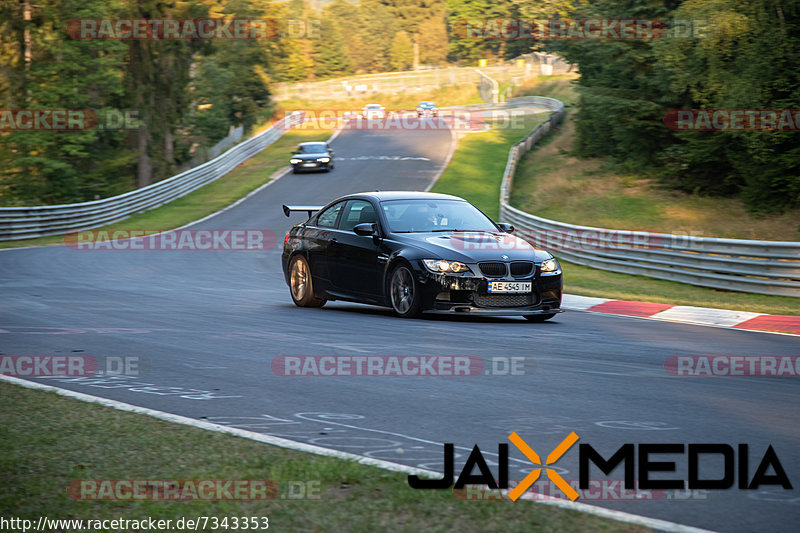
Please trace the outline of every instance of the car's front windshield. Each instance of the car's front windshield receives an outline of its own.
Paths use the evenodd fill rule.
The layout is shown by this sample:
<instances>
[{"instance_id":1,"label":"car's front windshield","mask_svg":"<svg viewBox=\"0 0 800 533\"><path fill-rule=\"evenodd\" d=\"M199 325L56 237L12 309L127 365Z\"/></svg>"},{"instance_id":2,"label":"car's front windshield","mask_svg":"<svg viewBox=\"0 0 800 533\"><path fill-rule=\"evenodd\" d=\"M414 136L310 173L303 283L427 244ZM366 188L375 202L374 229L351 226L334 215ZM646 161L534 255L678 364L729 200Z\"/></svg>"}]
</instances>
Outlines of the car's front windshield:
<instances>
[{"instance_id":1,"label":"car's front windshield","mask_svg":"<svg viewBox=\"0 0 800 533\"><path fill-rule=\"evenodd\" d=\"M489 218L469 203L461 200L435 199L384 200L381 205L389 227L389 231L396 233L465 231L497 231L496 227Z\"/></svg>"},{"instance_id":2,"label":"car's front windshield","mask_svg":"<svg viewBox=\"0 0 800 533\"><path fill-rule=\"evenodd\" d=\"M313 154L322 154L327 152L325 143L315 143L311 144L300 145L296 153Z\"/></svg>"}]
</instances>

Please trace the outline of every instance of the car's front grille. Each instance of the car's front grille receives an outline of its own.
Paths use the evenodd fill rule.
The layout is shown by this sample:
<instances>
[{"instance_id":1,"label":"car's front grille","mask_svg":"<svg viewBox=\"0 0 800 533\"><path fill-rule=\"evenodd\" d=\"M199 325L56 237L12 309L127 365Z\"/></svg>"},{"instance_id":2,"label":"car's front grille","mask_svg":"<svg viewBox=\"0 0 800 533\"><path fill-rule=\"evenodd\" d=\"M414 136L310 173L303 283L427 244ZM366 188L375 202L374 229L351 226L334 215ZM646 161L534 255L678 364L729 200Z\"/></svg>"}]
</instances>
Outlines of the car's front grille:
<instances>
[{"instance_id":1,"label":"car's front grille","mask_svg":"<svg viewBox=\"0 0 800 533\"><path fill-rule=\"evenodd\" d=\"M516 262L512 262L510 265L510 271L512 276L517 277L524 277L529 276L532 272L534 267L534 263L529 261L520 261Z\"/></svg>"},{"instance_id":2,"label":"car's front grille","mask_svg":"<svg viewBox=\"0 0 800 533\"><path fill-rule=\"evenodd\" d=\"M506 277L507 271L506 264L501 262L483 262L479 264L480 271L483 275L489 277Z\"/></svg>"},{"instance_id":3,"label":"car's front grille","mask_svg":"<svg viewBox=\"0 0 800 533\"><path fill-rule=\"evenodd\" d=\"M535 295L532 293L526 293L524 294L475 294L474 299L475 305L481 307L521 307L535 305Z\"/></svg>"}]
</instances>

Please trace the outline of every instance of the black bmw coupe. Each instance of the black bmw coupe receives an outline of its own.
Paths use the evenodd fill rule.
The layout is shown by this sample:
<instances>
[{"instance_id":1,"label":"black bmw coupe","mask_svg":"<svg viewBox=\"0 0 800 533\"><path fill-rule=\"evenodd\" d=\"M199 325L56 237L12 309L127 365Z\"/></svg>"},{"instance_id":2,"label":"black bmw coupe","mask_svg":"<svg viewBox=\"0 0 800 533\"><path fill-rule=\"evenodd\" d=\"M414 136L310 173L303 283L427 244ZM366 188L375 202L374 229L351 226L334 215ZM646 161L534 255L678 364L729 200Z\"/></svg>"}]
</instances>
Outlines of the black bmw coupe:
<instances>
[{"instance_id":1,"label":"black bmw coupe","mask_svg":"<svg viewBox=\"0 0 800 533\"><path fill-rule=\"evenodd\" d=\"M469 202L455 196L421 192L394 191L354 194L339 198L325 206L283 206L284 213L305 212L309 218L305 222L294 225L286 236L282 256L282 267L294 304L303 307L320 307L330 300L342 300L391 307L400 317L412 317L424 311L471 315L520 315L538 323L561 313L562 275L559 263L551 254L513 235L514 228L509 224L496 223Z\"/></svg>"}]
</instances>

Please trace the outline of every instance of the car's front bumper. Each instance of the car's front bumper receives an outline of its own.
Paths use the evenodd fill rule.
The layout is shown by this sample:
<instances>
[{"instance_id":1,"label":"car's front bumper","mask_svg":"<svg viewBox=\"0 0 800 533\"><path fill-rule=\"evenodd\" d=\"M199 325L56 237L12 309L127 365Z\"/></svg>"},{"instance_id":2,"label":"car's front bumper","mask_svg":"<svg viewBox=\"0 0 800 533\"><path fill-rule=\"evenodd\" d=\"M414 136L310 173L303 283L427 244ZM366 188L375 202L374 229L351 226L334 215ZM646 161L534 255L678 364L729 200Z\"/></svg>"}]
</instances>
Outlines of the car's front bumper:
<instances>
[{"instance_id":1,"label":"car's front bumper","mask_svg":"<svg viewBox=\"0 0 800 533\"><path fill-rule=\"evenodd\" d=\"M536 309L514 308L487 308L468 306L455 306L448 309L433 309L423 310L427 313L438 314L461 315L488 316L519 316L542 315L550 315L556 313L563 313L564 309Z\"/></svg>"},{"instance_id":2,"label":"car's front bumper","mask_svg":"<svg viewBox=\"0 0 800 533\"><path fill-rule=\"evenodd\" d=\"M309 163L313 163L313 166L306 166L305 162L297 163L292 164L293 169L298 172L305 171L310 171L325 170L329 168L331 162L322 163L324 162L306 162Z\"/></svg>"},{"instance_id":3,"label":"car's front bumper","mask_svg":"<svg viewBox=\"0 0 800 533\"><path fill-rule=\"evenodd\" d=\"M517 278L500 279L477 276L467 276L435 274L426 271L418 273L422 294L422 310L444 313L500 316L548 314L561 312L563 281L561 273L543 275L537 272L533 276ZM532 293L508 293L492 294L488 293L488 281L532 282Z\"/></svg>"}]
</instances>

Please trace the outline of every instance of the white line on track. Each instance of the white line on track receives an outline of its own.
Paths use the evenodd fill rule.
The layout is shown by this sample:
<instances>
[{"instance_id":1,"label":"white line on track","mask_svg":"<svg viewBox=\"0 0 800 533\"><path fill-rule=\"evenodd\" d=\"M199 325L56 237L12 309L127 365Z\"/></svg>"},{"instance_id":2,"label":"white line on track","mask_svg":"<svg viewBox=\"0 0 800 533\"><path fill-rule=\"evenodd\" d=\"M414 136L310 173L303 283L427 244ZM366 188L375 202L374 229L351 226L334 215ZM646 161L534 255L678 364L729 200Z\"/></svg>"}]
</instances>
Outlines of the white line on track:
<instances>
[{"instance_id":1,"label":"white line on track","mask_svg":"<svg viewBox=\"0 0 800 533\"><path fill-rule=\"evenodd\" d=\"M99 397L0 374L0 380L31 389L54 392L62 396L123 411L146 415L158 419L186 426L235 436L287 449L340 459L354 461L360 464L377 467L389 471L436 478L441 477L440 473L382 460L299 442L236 428L206 422L182 416ZM712 533L711 531L671 522L564 500L543 500L531 494L525 494L521 499L527 501L585 513L626 523L633 524L671 533Z\"/></svg>"}]
</instances>

